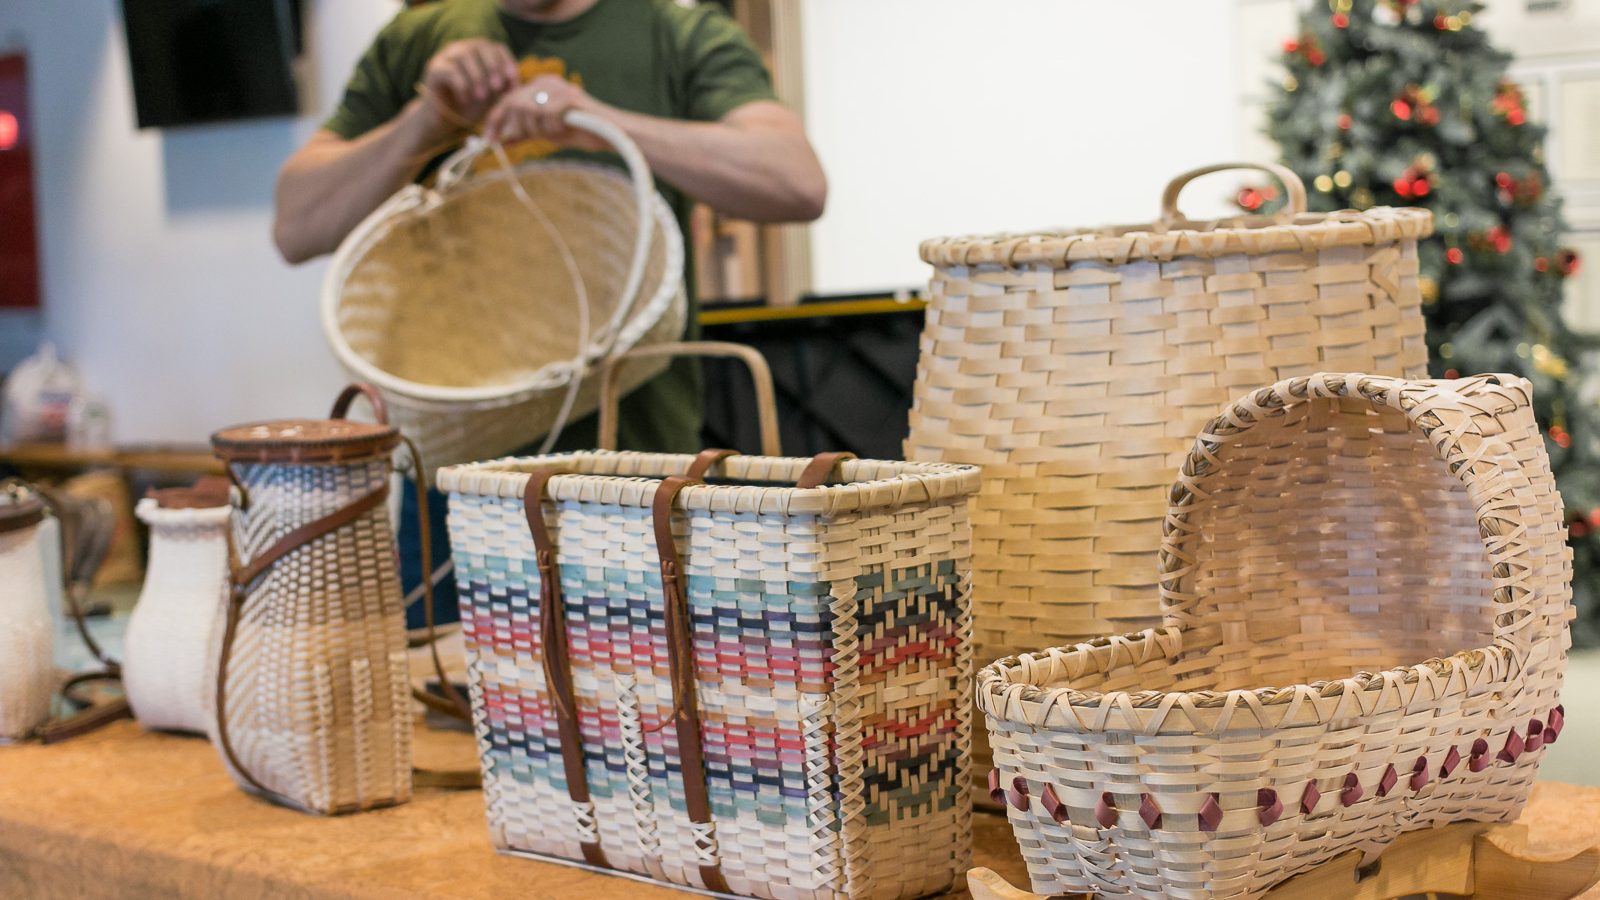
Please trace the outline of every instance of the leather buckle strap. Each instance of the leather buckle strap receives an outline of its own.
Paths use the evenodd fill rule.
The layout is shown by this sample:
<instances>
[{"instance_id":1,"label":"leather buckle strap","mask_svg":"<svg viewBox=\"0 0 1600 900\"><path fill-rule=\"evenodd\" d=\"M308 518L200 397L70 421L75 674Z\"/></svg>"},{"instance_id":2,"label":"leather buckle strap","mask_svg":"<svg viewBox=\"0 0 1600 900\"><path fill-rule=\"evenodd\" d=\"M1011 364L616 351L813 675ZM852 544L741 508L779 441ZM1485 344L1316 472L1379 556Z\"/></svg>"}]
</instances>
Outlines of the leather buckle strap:
<instances>
[{"instance_id":1,"label":"leather buckle strap","mask_svg":"<svg viewBox=\"0 0 1600 900\"><path fill-rule=\"evenodd\" d=\"M672 529L671 514L676 497L687 486L703 482L698 478L671 476L662 481L653 498L652 517L660 565L673 700L672 717L676 732L686 808L691 820L698 824L710 824L712 820L706 778L693 647L693 631L688 599L687 580ZM718 863L701 863L699 869L705 888L720 893L729 893L729 888Z\"/></svg>"},{"instance_id":2,"label":"leather buckle strap","mask_svg":"<svg viewBox=\"0 0 1600 900\"><path fill-rule=\"evenodd\" d=\"M729 449L712 448L700 451L685 472L686 477L695 481L703 480L712 466L719 462L731 457L739 455L737 451Z\"/></svg>"},{"instance_id":3,"label":"leather buckle strap","mask_svg":"<svg viewBox=\"0 0 1600 900\"><path fill-rule=\"evenodd\" d=\"M562 467L552 466L531 472L523 494L525 515L534 544L539 575L540 628L542 664L548 690L556 712L564 774L570 799L579 806L588 807L591 802L583 756L583 744L569 658L564 602L556 551L542 507L550 479L566 472ZM591 841L579 839L585 862L596 867L612 868L597 840Z\"/></svg>"}]
</instances>

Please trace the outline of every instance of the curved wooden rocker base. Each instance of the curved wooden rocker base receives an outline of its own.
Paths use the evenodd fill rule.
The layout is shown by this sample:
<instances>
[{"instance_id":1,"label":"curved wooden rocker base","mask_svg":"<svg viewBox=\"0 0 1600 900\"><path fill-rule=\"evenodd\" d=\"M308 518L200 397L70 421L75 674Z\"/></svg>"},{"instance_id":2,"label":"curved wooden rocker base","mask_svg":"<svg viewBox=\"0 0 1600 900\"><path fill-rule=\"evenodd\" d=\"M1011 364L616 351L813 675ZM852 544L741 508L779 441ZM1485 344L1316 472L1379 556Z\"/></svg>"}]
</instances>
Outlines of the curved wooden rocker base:
<instances>
[{"instance_id":1,"label":"curved wooden rocker base","mask_svg":"<svg viewBox=\"0 0 1600 900\"><path fill-rule=\"evenodd\" d=\"M1360 850L1348 852L1309 872L1294 877L1261 895L1266 900L1326 900L1343 897L1352 900L1390 900L1411 895L1438 893L1488 900L1570 900L1600 881L1600 845L1563 857L1529 851L1527 826L1461 823L1403 835L1385 850L1381 858L1363 869ZM1046 896L1018 889L988 868L973 868L967 876L973 900L1046 900Z\"/></svg>"}]
</instances>

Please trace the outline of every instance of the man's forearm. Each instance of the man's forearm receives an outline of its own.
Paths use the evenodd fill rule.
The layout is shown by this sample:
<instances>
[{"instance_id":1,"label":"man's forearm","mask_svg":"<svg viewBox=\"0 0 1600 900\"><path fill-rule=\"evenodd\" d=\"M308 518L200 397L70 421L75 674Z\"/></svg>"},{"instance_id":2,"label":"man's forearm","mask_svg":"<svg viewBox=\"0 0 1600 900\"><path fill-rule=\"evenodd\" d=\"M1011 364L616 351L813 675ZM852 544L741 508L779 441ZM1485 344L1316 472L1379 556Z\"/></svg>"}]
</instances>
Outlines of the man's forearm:
<instances>
[{"instance_id":1,"label":"man's forearm","mask_svg":"<svg viewBox=\"0 0 1600 900\"><path fill-rule=\"evenodd\" d=\"M276 189L274 239L285 260L296 263L332 251L353 228L394 192L412 180L423 165L449 141L449 132L419 99L410 103L398 117L352 141L340 140L324 133L306 144L282 167Z\"/></svg>"},{"instance_id":2,"label":"man's forearm","mask_svg":"<svg viewBox=\"0 0 1600 900\"><path fill-rule=\"evenodd\" d=\"M693 197L726 214L758 222L807 221L820 216L827 192L825 176L802 133L757 122L685 122L614 110L608 115L636 141L656 174Z\"/></svg>"}]
</instances>

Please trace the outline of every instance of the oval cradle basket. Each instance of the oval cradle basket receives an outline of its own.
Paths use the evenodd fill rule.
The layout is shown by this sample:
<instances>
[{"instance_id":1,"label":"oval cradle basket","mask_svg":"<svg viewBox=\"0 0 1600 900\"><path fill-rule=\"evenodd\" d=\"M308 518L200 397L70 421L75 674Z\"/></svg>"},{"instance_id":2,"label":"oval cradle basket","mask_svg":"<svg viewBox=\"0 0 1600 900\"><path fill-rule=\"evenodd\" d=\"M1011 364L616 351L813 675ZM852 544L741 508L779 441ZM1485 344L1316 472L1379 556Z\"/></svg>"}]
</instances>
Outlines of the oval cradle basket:
<instances>
[{"instance_id":1,"label":"oval cradle basket","mask_svg":"<svg viewBox=\"0 0 1600 900\"><path fill-rule=\"evenodd\" d=\"M653 189L649 171L632 142L612 127L575 112L568 122L609 139L629 166L628 172L593 163L550 159L507 170L494 165L483 145L470 145L443 165L436 190L410 185L371 215L337 250L323 288L323 330L342 365L357 378L377 385L388 402L392 423L418 443L431 472L438 466L491 458L530 444L554 426L580 354L580 305L586 299L591 327L582 357L588 364L636 345L680 339L685 321L682 238L670 207ZM666 368L665 358L628 367L623 390L630 390ZM580 390L568 421L592 413L598 401L595 380L587 379Z\"/></svg>"},{"instance_id":2,"label":"oval cradle basket","mask_svg":"<svg viewBox=\"0 0 1600 900\"><path fill-rule=\"evenodd\" d=\"M994 752L992 797L1006 804L1037 892L1098 891L1140 897L1246 897L1353 848L1372 856L1401 833L1466 820L1507 822L1519 816L1542 754L1563 728L1558 698L1569 642L1571 560L1558 496L1524 379L1493 375L1437 382L1357 375L1320 375L1283 381L1244 397L1210 422L1188 455L1170 495L1159 564L1163 627L1001 660L981 671L978 695Z\"/></svg>"}]
</instances>

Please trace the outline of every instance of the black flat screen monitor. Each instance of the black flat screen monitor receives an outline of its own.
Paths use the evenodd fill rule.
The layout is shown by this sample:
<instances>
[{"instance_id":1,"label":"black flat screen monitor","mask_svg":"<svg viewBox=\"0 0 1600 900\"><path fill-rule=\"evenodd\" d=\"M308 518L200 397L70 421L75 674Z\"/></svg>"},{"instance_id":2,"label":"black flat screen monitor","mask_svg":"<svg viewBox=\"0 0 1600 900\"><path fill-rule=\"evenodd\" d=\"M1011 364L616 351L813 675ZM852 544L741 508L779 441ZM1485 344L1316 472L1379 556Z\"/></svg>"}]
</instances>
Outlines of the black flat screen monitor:
<instances>
[{"instance_id":1,"label":"black flat screen monitor","mask_svg":"<svg viewBox=\"0 0 1600 900\"><path fill-rule=\"evenodd\" d=\"M291 68L298 44L298 0L122 0L139 128L168 126L295 114L298 110L298 96Z\"/></svg>"}]
</instances>

